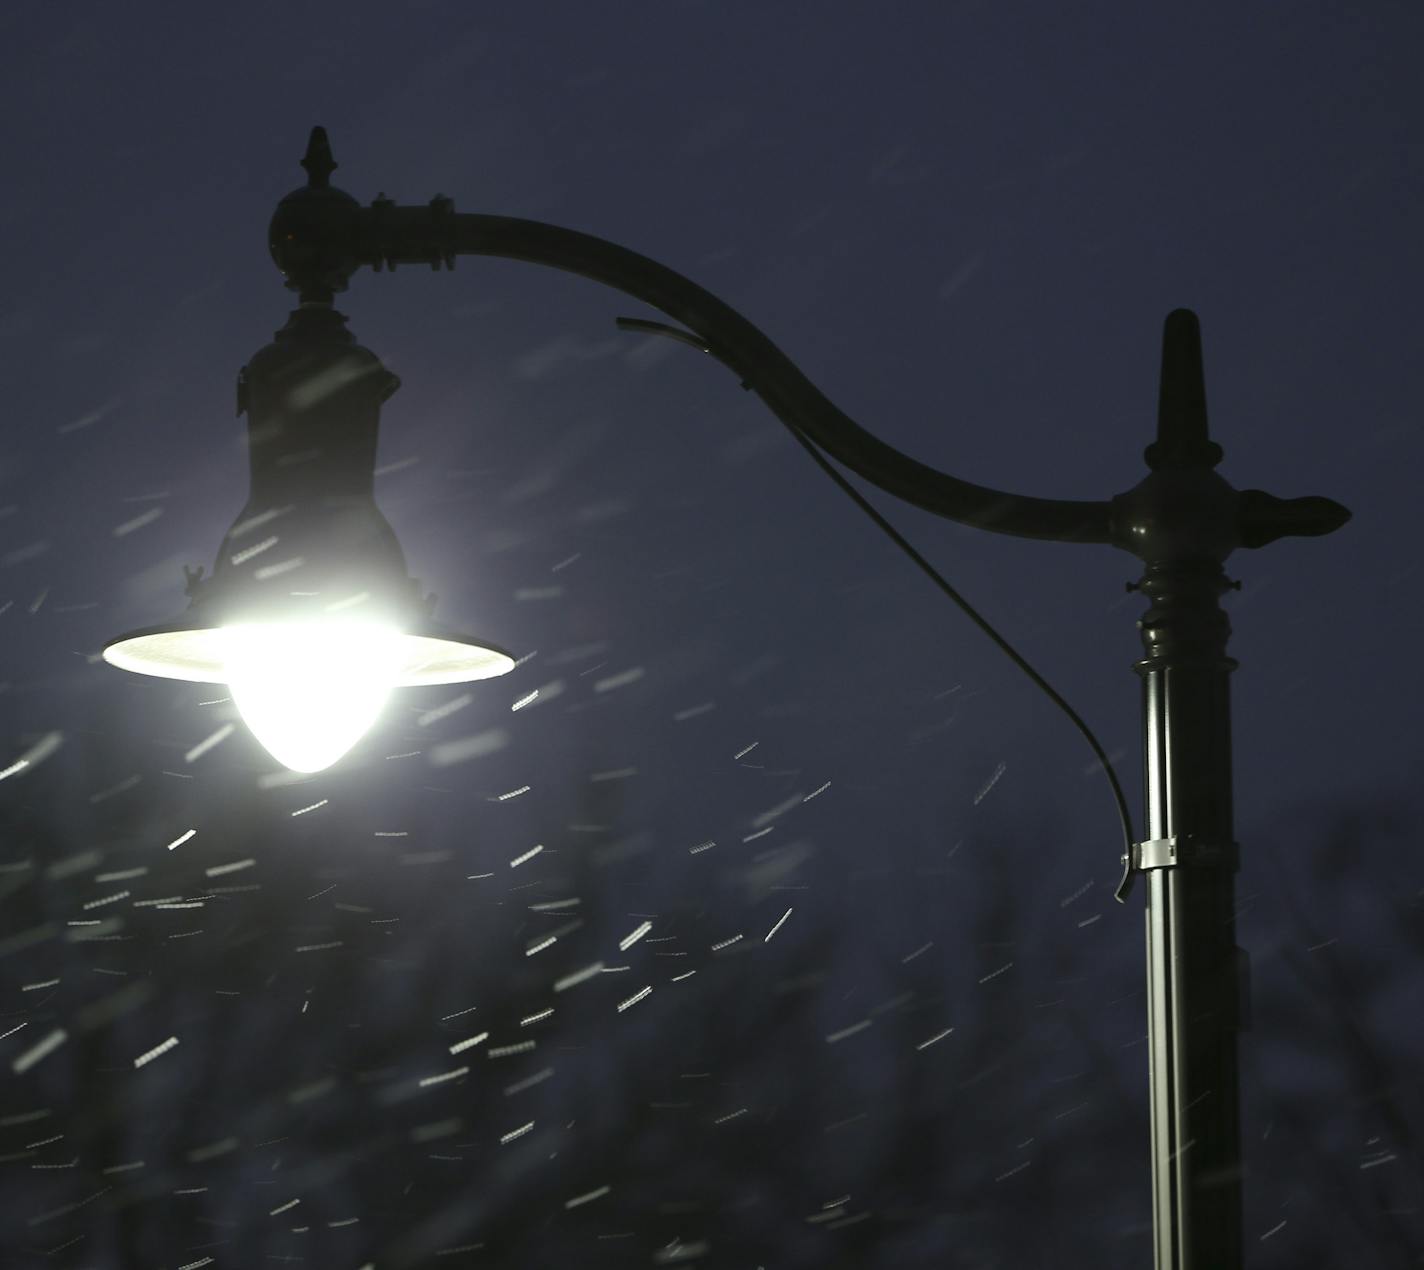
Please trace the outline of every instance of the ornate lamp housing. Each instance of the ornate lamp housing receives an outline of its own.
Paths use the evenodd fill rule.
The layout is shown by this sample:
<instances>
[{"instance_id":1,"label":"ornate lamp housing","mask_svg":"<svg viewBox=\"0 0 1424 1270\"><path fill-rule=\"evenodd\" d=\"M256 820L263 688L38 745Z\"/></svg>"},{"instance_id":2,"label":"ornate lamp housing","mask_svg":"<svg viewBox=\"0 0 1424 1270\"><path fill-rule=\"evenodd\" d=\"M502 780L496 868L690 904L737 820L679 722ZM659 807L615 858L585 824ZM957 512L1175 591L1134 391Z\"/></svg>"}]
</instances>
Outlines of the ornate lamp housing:
<instances>
[{"instance_id":1,"label":"ornate lamp housing","mask_svg":"<svg viewBox=\"0 0 1424 1270\"><path fill-rule=\"evenodd\" d=\"M359 631L377 629L395 636L391 687L443 684L496 676L513 668L513 658L497 646L440 628L432 619L433 597L422 597L418 581L410 576L395 532L375 503L373 484L380 406L400 384L373 353L357 344L328 302L305 302L239 374L238 411L247 415L251 479L249 499L219 547L211 575L189 572L189 610L166 622L118 636L103 648L104 660L125 670L199 682L228 682L232 629L257 626L324 632L334 651Z\"/></svg>"}]
</instances>

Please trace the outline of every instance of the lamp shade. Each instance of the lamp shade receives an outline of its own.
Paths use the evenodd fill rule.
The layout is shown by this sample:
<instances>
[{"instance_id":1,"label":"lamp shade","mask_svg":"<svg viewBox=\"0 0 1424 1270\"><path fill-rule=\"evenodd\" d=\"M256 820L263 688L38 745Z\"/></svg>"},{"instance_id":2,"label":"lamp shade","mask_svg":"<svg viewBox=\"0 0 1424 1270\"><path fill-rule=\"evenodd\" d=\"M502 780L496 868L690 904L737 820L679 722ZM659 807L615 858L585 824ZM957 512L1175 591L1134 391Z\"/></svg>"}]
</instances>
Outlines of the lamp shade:
<instances>
[{"instance_id":1,"label":"lamp shade","mask_svg":"<svg viewBox=\"0 0 1424 1270\"><path fill-rule=\"evenodd\" d=\"M195 624L187 613L168 623L128 632L107 643L102 652L103 659L116 668L165 678L210 683L229 683L229 646L224 632L232 628ZM394 631L399 645L391 687L414 687L444 685L496 677L514 668L514 657L493 645L428 624L419 629ZM332 622L332 638L339 641L343 624Z\"/></svg>"},{"instance_id":2,"label":"lamp shade","mask_svg":"<svg viewBox=\"0 0 1424 1270\"><path fill-rule=\"evenodd\" d=\"M187 611L159 625L128 632L106 643L102 656L117 668L168 678L229 684L244 719L276 758L297 770L316 771L334 761L370 726L391 688L455 683L501 675L515 666L511 654L492 644L447 630L432 622L433 597L423 599L419 582L410 576L394 531L374 501L374 471L380 406L399 384L373 353L355 344L341 316L323 304L304 304L239 375L238 410L248 416L251 486L247 503L220 545L212 573L189 572Z\"/></svg>"}]
</instances>

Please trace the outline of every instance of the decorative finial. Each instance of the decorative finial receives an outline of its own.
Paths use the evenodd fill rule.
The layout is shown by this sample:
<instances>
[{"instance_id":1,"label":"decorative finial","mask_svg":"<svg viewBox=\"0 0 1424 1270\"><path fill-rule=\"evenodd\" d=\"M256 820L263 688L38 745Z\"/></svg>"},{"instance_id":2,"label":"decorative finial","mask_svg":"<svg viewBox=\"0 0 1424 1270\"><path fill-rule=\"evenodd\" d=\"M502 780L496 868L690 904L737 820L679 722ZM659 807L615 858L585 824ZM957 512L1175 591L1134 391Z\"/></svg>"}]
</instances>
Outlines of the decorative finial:
<instances>
[{"instance_id":1,"label":"decorative finial","mask_svg":"<svg viewBox=\"0 0 1424 1270\"><path fill-rule=\"evenodd\" d=\"M1176 309L1168 315L1164 327L1157 439L1146 451L1146 460L1150 468L1213 468L1222 458L1221 447L1209 439L1204 384L1200 327L1196 315L1188 309Z\"/></svg>"},{"instance_id":2,"label":"decorative finial","mask_svg":"<svg viewBox=\"0 0 1424 1270\"><path fill-rule=\"evenodd\" d=\"M317 126L312 129L307 150L300 164L308 174L308 186L315 188L326 188L329 184L330 175L338 166L333 157L326 131L323 127Z\"/></svg>"}]
</instances>

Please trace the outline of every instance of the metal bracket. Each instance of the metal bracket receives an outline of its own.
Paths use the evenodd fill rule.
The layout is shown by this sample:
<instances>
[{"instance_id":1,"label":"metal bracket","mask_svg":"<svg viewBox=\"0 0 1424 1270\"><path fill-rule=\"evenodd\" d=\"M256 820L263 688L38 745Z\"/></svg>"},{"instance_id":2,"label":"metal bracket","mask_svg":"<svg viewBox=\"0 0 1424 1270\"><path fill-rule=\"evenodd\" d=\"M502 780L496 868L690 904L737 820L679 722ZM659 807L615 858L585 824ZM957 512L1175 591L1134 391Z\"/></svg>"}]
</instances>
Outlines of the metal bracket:
<instances>
[{"instance_id":1,"label":"metal bracket","mask_svg":"<svg viewBox=\"0 0 1424 1270\"><path fill-rule=\"evenodd\" d=\"M1178 839L1174 836L1161 839L1155 839L1133 844L1131 855L1131 865L1138 870L1171 867L1179 863L1178 856Z\"/></svg>"},{"instance_id":2,"label":"metal bracket","mask_svg":"<svg viewBox=\"0 0 1424 1270\"><path fill-rule=\"evenodd\" d=\"M1122 855L1123 874L1114 895L1118 902L1124 902L1131 890L1135 873L1152 869L1171 868L1183 864L1237 869L1239 860L1239 850L1236 843L1225 844L1199 841L1190 835L1172 836L1132 844L1130 852Z\"/></svg>"}]
</instances>

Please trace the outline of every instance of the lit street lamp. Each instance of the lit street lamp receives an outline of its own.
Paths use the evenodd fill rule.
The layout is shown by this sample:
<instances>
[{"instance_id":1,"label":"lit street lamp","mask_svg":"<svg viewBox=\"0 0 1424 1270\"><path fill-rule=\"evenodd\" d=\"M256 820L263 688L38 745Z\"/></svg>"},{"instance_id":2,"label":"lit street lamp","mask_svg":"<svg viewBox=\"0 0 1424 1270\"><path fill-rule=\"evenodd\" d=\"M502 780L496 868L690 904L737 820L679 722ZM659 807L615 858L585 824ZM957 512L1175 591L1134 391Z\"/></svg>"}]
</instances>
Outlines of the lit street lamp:
<instances>
[{"instance_id":1,"label":"lit street lamp","mask_svg":"<svg viewBox=\"0 0 1424 1270\"><path fill-rule=\"evenodd\" d=\"M462 682L506 673L514 660L495 645L440 628L372 494L379 409L398 384L373 353L357 346L331 302L361 265L452 267L458 254L500 256L551 266L601 281L662 311L680 326L624 319L623 325L680 338L731 367L831 474L826 455L881 489L946 518L995 532L1049 540L1112 545L1140 558L1147 611L1141 620L1146 834L1135 841L1115 777L1096 741L1071 709L1113 784L1125 830L1121 901L1139 872L1145 878L1154 1246L1156 1270L1232 1270L1242 1265L1237 1033L1246 1022L1245 955L1235 944L1229 690L1228 623L1218 599L1231 586L1221 565L1235 549L1339 529L1350 513L1327 498L1280 499L1258 490L1236 490L1214 470L1223 452L1208 436L1198 320L1184 309L1166 318L1157 436L1145 452L1149 474L1128 492L1100 502L1044 499L986 489L925 466L878 440L833 406L759 330L717 298L675 272L603 239L528 220L457 212L444 196L422 206L400 206L382 197L365 207L329 184L334 164L323 130L315 129L303 163L309 182L280 201L270 226L270 251L300 303L274 341L255 355L238 378L238 407L249 417L250 498L219 548L212 574L188 574L189 608L179 618L111 640L102 655L121 668L172 678L228 683L244 720L276 759L297 770L316 771L337 761L373 723L392 687ZM897 541L1042 687L1048 687L896 534Z\"/></svg>"}]
</instances>

